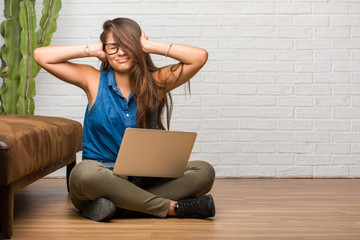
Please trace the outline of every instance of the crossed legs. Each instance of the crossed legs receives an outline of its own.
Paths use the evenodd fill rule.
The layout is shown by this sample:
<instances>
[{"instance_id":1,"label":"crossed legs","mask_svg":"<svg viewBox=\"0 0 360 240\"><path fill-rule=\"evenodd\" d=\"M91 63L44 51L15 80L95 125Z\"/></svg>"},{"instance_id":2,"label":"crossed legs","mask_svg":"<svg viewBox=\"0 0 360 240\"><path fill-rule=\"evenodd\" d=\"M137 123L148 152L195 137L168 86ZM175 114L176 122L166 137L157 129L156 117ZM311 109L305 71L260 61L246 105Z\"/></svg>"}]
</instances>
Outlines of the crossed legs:
<instances>
[{"instance_id":1,"label":"crossed legs","mask_svg":"<svg viewBox=\"0 0 360 240\"><path fill-rule=\"evenodd\" d=\"M117 207L149 214L163 218L168 214L175 201L191 197L195 197L203 195L210 191L214 181L215 175L213 167L205 161L191 161L188 165L183 177L175 179L151 178L136 178L130 182L127 177L114 175L98 161L86 160L75 166L70 175L70 196L74 206L81 211L83 204L89 201L93 201L99 198L105 198L113 202Z\"/></svg>"}]
</instances>

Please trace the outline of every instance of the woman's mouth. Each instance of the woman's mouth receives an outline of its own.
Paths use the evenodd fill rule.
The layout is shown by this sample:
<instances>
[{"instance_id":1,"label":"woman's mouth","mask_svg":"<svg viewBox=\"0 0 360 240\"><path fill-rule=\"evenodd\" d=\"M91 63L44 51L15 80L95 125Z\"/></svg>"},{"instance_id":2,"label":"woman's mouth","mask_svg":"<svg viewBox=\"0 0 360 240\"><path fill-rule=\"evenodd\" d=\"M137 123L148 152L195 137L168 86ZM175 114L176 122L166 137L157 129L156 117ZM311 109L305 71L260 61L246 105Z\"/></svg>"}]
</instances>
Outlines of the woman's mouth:
<instances>
[{"instance_id":1,"label":"woman's mouth","mask_svg":"<svg viewBox=\"0 0 360 240\"><path fill-rule=\"evenodd\" d=\"M124 63L130 60L129 59L129 58L120 58L116 60L118 63Z\"/></svg>"}]
</instances>

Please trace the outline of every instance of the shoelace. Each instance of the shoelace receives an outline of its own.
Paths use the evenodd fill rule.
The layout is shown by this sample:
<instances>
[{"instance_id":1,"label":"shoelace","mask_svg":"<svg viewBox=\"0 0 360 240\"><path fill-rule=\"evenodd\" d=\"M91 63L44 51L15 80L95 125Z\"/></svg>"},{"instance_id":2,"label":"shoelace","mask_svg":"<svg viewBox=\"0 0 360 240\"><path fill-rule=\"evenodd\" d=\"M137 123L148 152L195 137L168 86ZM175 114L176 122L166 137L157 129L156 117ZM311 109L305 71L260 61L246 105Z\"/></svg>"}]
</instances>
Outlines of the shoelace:
<instances>
[{"instance_id":1,"label":"shoelace","mask_svg":"<svg viewBox=\"0 0 360 240\"><path fill-rule=\"evenodd\" d=\"M200 207L200 200L196 201L182 201L179 205L179 209L181 216L189 214L193 215L194 213L196 214L200 214L201 212L199 205Z\"/></svg>"}]
</instances>

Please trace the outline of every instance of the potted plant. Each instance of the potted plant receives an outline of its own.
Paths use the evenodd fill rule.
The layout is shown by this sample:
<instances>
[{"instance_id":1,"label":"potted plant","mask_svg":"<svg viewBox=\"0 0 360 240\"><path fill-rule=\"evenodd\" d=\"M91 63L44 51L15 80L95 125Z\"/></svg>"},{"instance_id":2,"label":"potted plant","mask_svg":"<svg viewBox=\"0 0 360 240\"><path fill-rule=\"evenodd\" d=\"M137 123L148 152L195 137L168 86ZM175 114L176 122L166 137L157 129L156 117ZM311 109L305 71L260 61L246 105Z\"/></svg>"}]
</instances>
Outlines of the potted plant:
<instances>
[{"instance_id":1,"label":"potted plant","mask_svg":"<svg viewBox=\"0 0 360 240\"><path fill-rule=\"evenodd\" d=\"M35 107L33 98L36 94L35 89L35 78L41 68L35 62L33 58L33 52L37 47L50 45L52 35L56 30L56 20L61 7L61 0L43 0L42 16L40 22L39 28L36 32L36 13L34 8L35 0L4 0L4 15L6 19L1 24L0 30L5 42L0 49L1 66L0 71L0 76L3 80L3 84L0 88L0 114L20 114L33 115Z\"/></svg>"}]
</instances>

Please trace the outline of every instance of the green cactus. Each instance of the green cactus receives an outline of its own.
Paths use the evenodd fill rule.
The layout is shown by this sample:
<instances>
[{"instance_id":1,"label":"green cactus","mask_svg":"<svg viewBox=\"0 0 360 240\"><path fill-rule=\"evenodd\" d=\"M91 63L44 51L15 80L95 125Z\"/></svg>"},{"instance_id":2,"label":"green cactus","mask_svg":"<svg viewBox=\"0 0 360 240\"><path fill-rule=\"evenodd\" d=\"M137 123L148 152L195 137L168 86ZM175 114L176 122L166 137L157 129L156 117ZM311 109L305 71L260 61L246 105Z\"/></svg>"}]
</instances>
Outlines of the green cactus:
<instances>
[{"instance_id":1,"label":"green cactus","mask_svg":"<svg viewBox=\"0 0 360 240\"><path fill-rule=\"evenodd\" d=\"M5 41L4 45L0 49L1 64L0 75L3 79L3 84L0 89L0 97L1 103L0 110L0 114L34 114L35 105L33 98L36 94L35 89L35 78L41 68L35 62L33 58L33 51L38 47L49 45L53 34L56 30L56 20L61 7L61 0L44 0L39 30L36 33L36 15L34 7L36 0L4 0L4 15L6 20L0 24L0 31Z\"/></svg>"}]
</instances>

